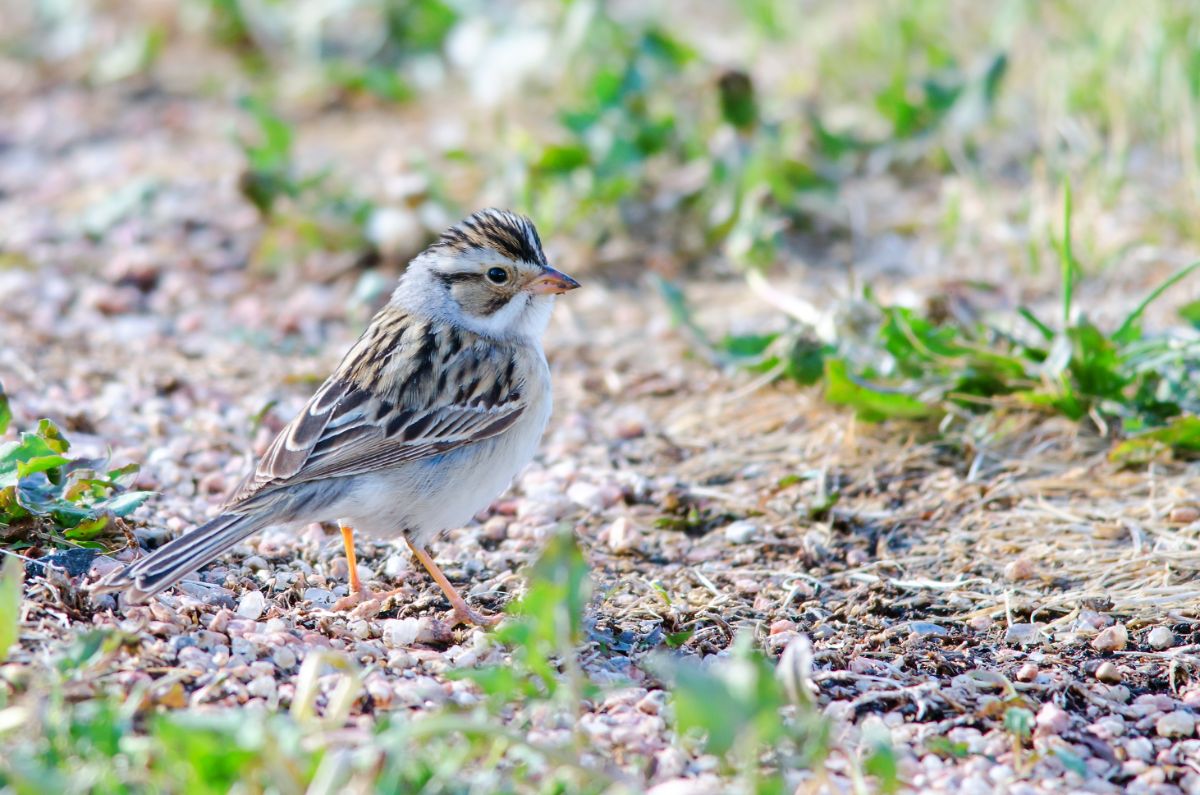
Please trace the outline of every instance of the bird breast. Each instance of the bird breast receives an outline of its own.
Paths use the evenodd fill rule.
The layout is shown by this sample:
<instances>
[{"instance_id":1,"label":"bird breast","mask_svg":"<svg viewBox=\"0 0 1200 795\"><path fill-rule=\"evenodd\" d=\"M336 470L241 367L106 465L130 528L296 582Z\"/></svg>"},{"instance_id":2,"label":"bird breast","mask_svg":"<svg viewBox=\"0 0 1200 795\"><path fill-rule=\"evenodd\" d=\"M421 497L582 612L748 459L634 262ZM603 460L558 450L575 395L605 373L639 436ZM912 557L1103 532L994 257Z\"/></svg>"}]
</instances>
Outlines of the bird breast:
<instances>
[{"instance_id":1,"label":"bird breast","mask_svg":"<svg viewBox=\"0 0 1200 795\"><path fill-rule=\"evenodd\" d=\"M342 507L345 512L340 518L356 530L375 537L390 538L405 536L414 543L425 544L441 531L462 526L503 492L533 457L550 416L552 406L549 375L543 360L537 371L537 383L527 383L527 387L535 395L518 420L506 431L485 440L394 468L356 477L356 481Z\"/></svg>"}]
</instances>

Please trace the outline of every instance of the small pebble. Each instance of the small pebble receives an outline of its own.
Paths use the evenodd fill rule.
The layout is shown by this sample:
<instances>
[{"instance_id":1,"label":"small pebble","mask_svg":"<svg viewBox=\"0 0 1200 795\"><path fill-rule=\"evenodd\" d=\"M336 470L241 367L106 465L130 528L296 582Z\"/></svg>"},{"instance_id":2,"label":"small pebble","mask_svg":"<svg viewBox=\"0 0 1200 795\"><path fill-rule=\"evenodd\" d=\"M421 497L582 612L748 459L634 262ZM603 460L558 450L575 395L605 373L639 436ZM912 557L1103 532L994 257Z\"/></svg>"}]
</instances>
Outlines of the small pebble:
<instances>
[{"instance_id":1,"label":"small pebble","mask_svg":"<svg viewBox=\"0 0 1200 795\"><path fill-rule=\"evenodd\" d=\"M412 618L404 619L390 619L383 621L381 635L384 645L389 648L395 648L411 646L416 642L421 628L418 619Z\"/></svg>"},{"instance_id":2,"label":"small pebble","mask_svg":"<svg viewBox=\"0 0 1200 795\"><path fill-rule=\"evenodd\" d=\"M1031 663L1024 663L1018 670L1015 676L1018 681L1026 683L1033 682L1037 678L1039 671L1038 666Z\"/></svg>"},{"instance_id":3,"label":"small pebble","mask_svg":"<svg viewBox=\"0 0 1200 795\"><path fill-rule=\"evenodd\" d=\"M1128 641L1128 633L1124 624L1116 624L1100 631L1091 643L1092 648L1101 652L1110 652L1124 650Z\"/></svg>"},{"instance_id":4,"label":"small pebble","mask_svg":"<svg viewBox=\"0 0 1200 795\"><path fill-rule=\"evenodd\" d=\"M496 515L489 518L485 521L480 532L480 537L489 541L496 543L504 541L508 535L508 531L509 519L504 516ZM396 576L394 575L389 572L389 576Z\"/></svg>"},{"instance_id":5,"label":"small pebble","mask_svg":"<svg viewBox=\"0 0 1200 795\"><path fill-rule=\"evenodd\" d=\"M1160 716L1155 724L1156 731L1159 736L1168 738L1189 737L1193 735L1195 731L1196 719L1191 713L1183 711L1173 711Z\"/></svg>"},{"instance_id":6,"label":"small pebble","mask_svg":"<svg viewBox=\"0 0 1200 795\"><path fill-rule=\"evenodd\" d=\"M295 666L297 659L295 654L288 646L281 646L276 648L272 655L272 660L277 667L284 670L288 670Z\"/></svg>"},{"instance_id":7,"label":"small pebble","mask_svg":"<svg viewBox=\"0 0 1200 795\"><path fill-rule=\"evenodd\" d=\"M752 522L742 520L731 523L724 528L724 535L727 542L736 545L746 544L752 541L758 533L758 526Z\"/></svg>"},{"instance_id":8,"label":"small pebble","mask_svg":"<svg viewBox=\"0 0 1200 795\"><path fill-rule=\"evenodd\" d=\"M1061 735L1070 728L1071 720L1069 713L1053 702L1047 701L1039 710L1036 717L1036 724L1038 731L1042 734L1047 734L1056 736Z\"/></svg>"},{"instance_id":9,"label":"small pebble","mask_svg":"<svg viewBox=\"0 0 1200 795\"><path fill-rule=\"evenodd\" d=\"M797 626L795 622L785 619L781 619L772 623L769 630L769 635L776 635L787 632L792 632L796 630Z\"/></svg>"},{"instance_id":10,"label":"small pebble","mask_svg":"<svg viewBox=\"0 0 1200 795\"><path fill-rule=\"evenodd\" d=\"M1096 679L1107 684L1117 684L1121 682L1122 676L1120 669L1111 662L1105 661L1096 669L1095 674Z\"/></svg>"},{"instance_id":11,"label":"small pebble","mask_svg":"<svg viewBox=\"0 0 1200 795\"><path fill-rule=\"evenodd\" d=\"M334 595L332 591L320 588L311 587L305 590L303 596L303 600L312 602L315 606L327 606L332 604L334 600Z\"/></svg>"},{"instance_id":12,"label":"small pebble","mask_svg":"<svg viewBox=\"0 0 1200 795\"><path fill-rule=\"evenodd\" d=\"M1156 626L1148 632L1146 640L1148 644L1153 648L1160 651L1168 649L1175 645L1175 637L1173 631L1164 626Z\"/></svg>"},{"instance_id":13,"label":"small pebble","mask_svg":"<svg viewBox=\"0 0 1200 795\"><path fill-rule=\"evenodd\" d=\"M1154 757L1154 747L1152 741L1146 737L1134 737L1124 744L1126 752L1131 759L1135 759L1147 761Z\"/></svg>"},{"instance_id":14,"label":"small pebble","mask_svg":"<svg viewBox=\"0 0 1200 795\"><path fill-rule=\"evenodd\" d=\"M971 629L976 632L985 632L991 628L994 624L994 620L989 615L979 615L973 617L967 622Z\"/></svg>"},{"instance_id":15,"label":"small pebble","mask_svg":"<svg viewBox=\"0 0 1200 795\"><path fill-rule=\"evenodd\" d=\"M1005 634L1005 642L1024 646L1031 645L1042 642L1042 637L1038 625L1031 623L1014 623L1009 626Z\"/></svg>"},{"instance_id":16,"label":"small pebble","mask_svg":"<svg viewBox=\"0 0 1200 795\"><path fill-rule=\"evenodd\" d=\"M269 565L265 558L258 555L254 555L247 558L243 561L243 566L252 572L256 572L264 569L268 569Z\"/></svg>"},{"instance_id":17,"label":"small pebble","mask_svg":"<svg viewBox=\"0 0 1200 795\"><path fill-rule=\"evenodd\" d=\"M447 645L453 641L453 636L451 628L446 622L430 617L423 617L418 620L417 642L432 645Z\"/></svg>"},{"instance_id":18,"label":"small pebble","mask_svg":"<svg viewBox=\"0 0 1200 795\"><path fill-rule=\"evenodd\" d=\"M639 534L633 523L626 517L622 516L617 518L608 528L607 541L608 548L614 553L619 554L631 551L637 547Z\"/></svg>"},{"instance_id":19,"label":"small pebble","mask_svg":"<svg viewBox=\"0 0 1200 795\"><path fill-rule=\"evenodd\" d=\"M1168 521L1177 524L1189 524L1197 521L1200 517L1200 508L1193 506L1180 506L1171 510L1168 516Z\"/></svg>"},{"instance_id":20,"label":"small pebble","mask_svg":"<svg viewBox=\"0 0 1200 795\"><path fill-rule=\"evenodd\" d=\"M221 608L213 615L208 624L208 629L213 632L224 633L227 629L233 614L228 608Z\"/></svg>"},{"instance_id":21,"label":"small pebble","mask_svg":"<svg viewBox=\"0 0 1200 795\"><path fill-rule=\"evenodd\" d=\"M942 625L930 622L918 621L909 622L909 630L913 635L922 636L946 637L950 632Z\"/></svg>"},{"instance_id":22,"label":"small pebble","mask_svg":"<svg viewBox=\"0 0 1200 795\"><path fill-rule=\"evenodd\" d=\"M277 684L273 676L259 676L252 680L247 686L247 692L252 696L270 699L276 695L277 689Z\"/></svg>"},{"instance_id":23,"label":"small pebble","mask_svg":"<svg viewBox=\"0 0 1200 795\"><path fill-rule=\"evenodd\" d=\"M1006 565L1004 571L1004 578L1013 582L1032 579L1035 575L1035 568L1033 562L1027 558L1020 557L1013 560Z\"/></svg>"},{"instance_id":24,"label":"small pebble","mask_svg":"<svg viewBox=\"0 0 1200 795\"><path fill-rule=\"evenodd\" d=\"M621 490L616 487L597 486L593 484L580 481L572 484L567 490L567 498L577 505L595 513L600 512L616 503L621 498Z\"/></svg>"},{"instance_id":25,"label":"small pebble","mask_svg":"<svg viewBox=\"0 0 1200 795\"><path fill-rule=\"evenodd\" d=\"M239 601L236 611L237 615L250 620L256 620L263 614L266 604L265 596L259 591L248 591Z\"/></svg>"}]
</instances>

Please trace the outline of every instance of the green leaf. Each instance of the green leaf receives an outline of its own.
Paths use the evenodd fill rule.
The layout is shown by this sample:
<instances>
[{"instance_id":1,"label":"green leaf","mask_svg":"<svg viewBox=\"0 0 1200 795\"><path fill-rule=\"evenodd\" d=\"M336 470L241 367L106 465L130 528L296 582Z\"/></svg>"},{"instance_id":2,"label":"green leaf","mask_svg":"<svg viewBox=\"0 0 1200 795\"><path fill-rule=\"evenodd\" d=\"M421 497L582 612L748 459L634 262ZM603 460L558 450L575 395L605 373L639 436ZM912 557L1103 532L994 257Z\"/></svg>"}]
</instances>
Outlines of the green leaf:
<instances>
[{"instance_id":1,"label":"green leaf","mask_svg":"<svg viewBox=\"0 0 1200 795\"><path fill-rule=\"evenodd\" d=\"M784 731L779 712L784 700L772 668L744 633L735 642L732 657L714 665L702 667L691 661L661 655L653 665L655 671L672 684L671 693L677 730L682 734L696 732L703 734L706 752L720 755L727 753L738 743L745 743L754 748L773 743Z\"/></svg>"},{"instance_id":2,"label":"green leaf","mask_svg":"<svg viewBox=\"0 0 1200 795\"><path fill-rule=\"evenodd\" d=\"M719 79L718 83L720 106L723 119L736 129L745 132L754 128L758 121L758 111L753 83L749 75L741 71L727 71Z\"/></svg>"},{"instance_id":3,"label":"green leaf","mask_svg":"<svg viewBox=\"0 0 1200 795\"><path fill-rule=\"evenodd\" d=\"M120 484L124 481L130 480L133 475L140 471L140 465L136 463L130 463L123 466L110 470L106 473L108 480L114 483Z\"/></svg>"},{"instance_id":4,"label":"green leaf","mask_svg":"<svg viewBox=\"0 0 1200 795\"><path fill-rule=\"evenodd\" d=\"M1053 751L1060 760L1065 768L1082 778L1088 778L1090 772L1084 759L1068 750L1060 746L1054 746Z\"/></svg>"},{"instance_id":5,"label":"green leaf","mask_svg":"<svg viewBox=\"0 0 1200 795\"><path fill-rule=\"evenodd\" d=\"M384 7L391 8L389 23L389 37L392 41L403 44L406 50L433 51L439 49L458 21L459 13L455 8L456 3L448 3L441 0L421 0L421 2L390 4Z\"/></svg>"},{"instance_id":6,"label":"green leaf","mask_svg":"<svg viewBox=\"0 0 1200 795\"><path fill-rule=\"evenodd\" d=\"M35 473L48 471L60 467L70 461L65 456L55 454L32 457L17 463L17 478L21 479Z\"/></svg>"},{"instance_id":7,"label":"green leaf","mask_svg":"<svg viewBox=\"0 0 1200 795\"><path fill-rule=\"evenodd\" d=\"M721 349L732 356L749 358L761 356L779 336L777 333L763 334L728 335L721 340L720 345Z\"/></svg>"},{"instance_id":8,"label":"green leaf","mask_svg":"<svg viewBox=\"0 0 1200 795\"><path fill-rule=\"evenodd\" d=\"M65 453L69 448L69 443L61 433L58 427L49 419L40 419L38 425L36 432L36 436L41 439L49 450L55 453Z\"/></svg>"},{"instance_id":9,"label":"green leaf","mask_svg":"<svg viewBox=\"0 0 1200 795\"><path fill-rule=\"evenodd\" d=\"M868 774L876 777L879 781L879 791L883 793L896 793L900 788L899 767L895 752L890 742L880 742L875 744L870 753L864 761L864 771Z\"/></svg>"},{"instance_id":10,"label":"green leaf","mask_svg":"<svg viewBox=\"0 0 1200 795\"><path fill-rule=\"evenodd\" d=\"M1128 314L1119 328L1112 336L1112 340L1118 344L1123 345L1136 341L1141 336L1140 329L1140 321L1149 305L1159 298L1164 292L1200 268L1200 260L1184 267L1162 282L1143 299L1133 311ZM1184 310L1180 310L1181 316Z\"/></svg>"},{"instance_id":11,"label":"green leaf","mask_svg":"<svg viewBox=\"0 0 1200 795\"><path fill-rule=\"evenodd\" d=\"M24 568L22 559L14 555L4 555L4 562L0 569L0 663L6 659L11 648L19 637L23 574Z\"/></svg>"},{"instance_id":12,"label":"green leaf","mask_svg":"<svg viewBox=\"0 0 1200 795\"><path fill-rule=\"evenodd\" d=\"M1200 329L1200 300L1196 300L1188 303L1179 308L1178 313L1180 317L1194 328Z\"/></svg>"},{"instance_id":13,"label":"green leaf","mask_svg":"<svg viewBox=\"0 0 1200 795\"><path fill-rule=\"evenodd\" d=\"M1200 417L1193 415L1175 417L1165 426L1139 434L1118 444L1110 453L1109 457L1113 462L1125 464L1147 463L1173 450L1180 450L1192 453L1200 453Z\"/></svg>"},{"instance_id":14,"label":"green leaf","mask_svg":"<svg viewBox=\"0 0 1200 795\"><path fill-rule=\"evenodd\" d=\"M21 434L21 440L0 445L0 488L15 485L18 480L35 472L46 470L32 468L22 473L24 467L29 467L29 462L41 459L48 459L59 456L67 447L66 442L52 433L47 436L28 432Z\"/></svg>"},{"instance_id":15,"label":"green leaf","mask_svg":"<svg viewBox=\"0 0 1200 795\"><path fill-rule=\"evenodd\" d=\"M689 630L667 634L665 638L665 644L672 649L677 649L681 647L695 635L694 631Z\"/></svg>"},{"instance_id":16,"label":"green leaf","mask_svg":"<svg viewBox=\"0 0 1200 795\"><path fill-rule=\"evenodd\" d=\"M102 515L97 517L83 520L78 524L64 532L64 536L68 539L74 541L90 541L101 534L106 528L108 524L108 516Z\"/></svg>"},{"instance_id":17,"label":"green leaf","mask_svg":"<svg viewBox=\"0 0 1200 795\"><path fill-rule=\"evenodd\" d=\"M835 352L833 346L821 344L805 338L800 338L794 344L785 364L785 375L798 383L806 386L814 384L823 377L825 369L825 360Z\"/></svg>"},{"instance_id":18,"label":"green leaf","mask_svg":"<svg viewBox=\"0 0 1200 795\"><path fill-rule=\"evenodd\" d=\"M129 491L96 504L95 509L107 511L118 517L124 517L130 514L156 493L152 491Z\"/></svg>"},{"instance_id":19,"label":"green leaf","mask_svg":"<svg viewBox=\"0 0 1200 795\"><path fill-rule=\"evenodd\" d=\"M688 45L661 29L655 28L646 32L639 47L641 51L664 61L673 68L680 68L696 58L696 51Z\"/></svg>"},{"instance_id":20,"label":"green leaf","mask_svg":"<svg viewBox=\"0 0 1200 795\"><path fill-rule=\"evenodd\" d=\"M1004 727L1010 734L1023 739L1031 736L1034 723L1034 714L1028 708L1013 706L1007 708L1004 714Z\"/></svg>"},{"instance_id":21,"label":"green leaf","mask_svg":"<svg viewBox=\"0 0 1200 795\"><path fill-rule=\"evenodd\" d=\"M944 759L963 759L970 755L969 745L965 742L954 742L943 736L933 737L926 741L925 746L928 751Z\"/></svg>"},{"instance_id":22,"label":"green leaf","mask_svg":"<svg viewBox=\"0 0 1200 795\"><path fill-rule=\"evenodd\" d=\"M825 360L826 399L836 405L843 405L853 408L862 419L874 422L890 419L924 419L935 415L935 409L913 396L894 391L887 391L858 382L850 375L846 361L836 358Z\"/></svg>"},{"instance_id":23,"label":"green leaf","mask_svg":"<svg viewBox=\"0 0 1200 795\"><path fill-rule=\"evenodd\" d=\"M548 174L557 175L565 174L588 164L590 157L588 150L583 145L549 145L543 149L541 155L534 167L537 171Z\"/></svg>"},{"instance_id":24,"label":"green leaf","mask_svg":"<svg viewBox=\"0 0 1200 795\"><path fill-rule=\"evenodd\" d=\"M1007 72L1008 62L1008 57L1006 53L1001 52L994 57L987 69L983 81L984 97L989 106L994 103L1004 76Z\"/></svg>"}]
</instances>

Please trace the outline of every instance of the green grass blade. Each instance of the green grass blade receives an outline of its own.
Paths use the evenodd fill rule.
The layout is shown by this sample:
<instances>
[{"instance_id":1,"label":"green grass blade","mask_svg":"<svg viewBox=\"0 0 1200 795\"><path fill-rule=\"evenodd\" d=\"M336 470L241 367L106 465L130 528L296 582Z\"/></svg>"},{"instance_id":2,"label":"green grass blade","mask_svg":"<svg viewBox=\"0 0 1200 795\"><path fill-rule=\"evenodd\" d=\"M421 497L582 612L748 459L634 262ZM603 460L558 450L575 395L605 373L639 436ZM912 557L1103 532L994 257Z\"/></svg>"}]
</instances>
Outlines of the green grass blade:
<instances>
[{"instance_id":1,"label":"green grass blade","mask_svg":"<svg viewBox=\"0 0 1200 795\"><path fill-rule=\"evenodd\" d=\"M1200 268L1200 260L1186 266L1175 273L1150 292L1134 310L1127 315L1122 324L1112 336L1113 341L1123 345L1136 339L1136 327L1147 308L1165 292Z\"/></svg>"},{"instance_id":2,"label":"green grass blade","mask_svg":"<svg viewBox=\"0 0 1200 795\"><path fill-rule=\"evenodd\" d=\"M1053 340L1055 334L1054 330L1043 322L1027 307L1022 306L1017 309L1018 314L1038 330L1047 341Z\"/></svg>"},{"instance_id":3,"label":"green grass blade","mask_svg":"<svg viewBox=\"0 0 1200 795\"><path fill-rule=\"evenodd\" d=\"M1078 267L1073 253L1072 242L1072 193L1069 178L1064 184L1063 206L1063 227L1062 236L1059 243L1059 253L1062 287L1062 299L1063 321L1064 327L1069 326L1073 301L1073 292L1078 273Z\"/></svg>"},{"instance_id":4,"label":"green grass blade","mask_svg":"<svg viewBox=\"0 0 1200 795\"><path fill-rule=\"evenodd\" d=\"M7 429L12 417L11 409L8 398L4 390L2 382L0 385L0 435L4 434Z\"/></svg>"}]
</instances>

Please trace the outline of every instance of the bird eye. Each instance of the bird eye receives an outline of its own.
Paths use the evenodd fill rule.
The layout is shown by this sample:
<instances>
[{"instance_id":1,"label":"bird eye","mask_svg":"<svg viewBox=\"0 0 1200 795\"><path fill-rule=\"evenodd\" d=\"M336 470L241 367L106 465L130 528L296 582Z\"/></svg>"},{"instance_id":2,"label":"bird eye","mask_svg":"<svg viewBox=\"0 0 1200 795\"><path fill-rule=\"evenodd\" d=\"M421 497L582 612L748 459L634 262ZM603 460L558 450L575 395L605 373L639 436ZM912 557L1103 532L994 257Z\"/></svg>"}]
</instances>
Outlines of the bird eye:
<instances>
[{"instance_id":1,"label":"bird eye","mask_svg":"<svg viewBox=\"0 0 1200 795\"><path fill-rule=\"evenodd\" d=\"M508 273L505 269L498 267L491 267L486 273L486 277L493 283L499 285L505 283L509 278Z\"/></svg>"}]
</instances>

